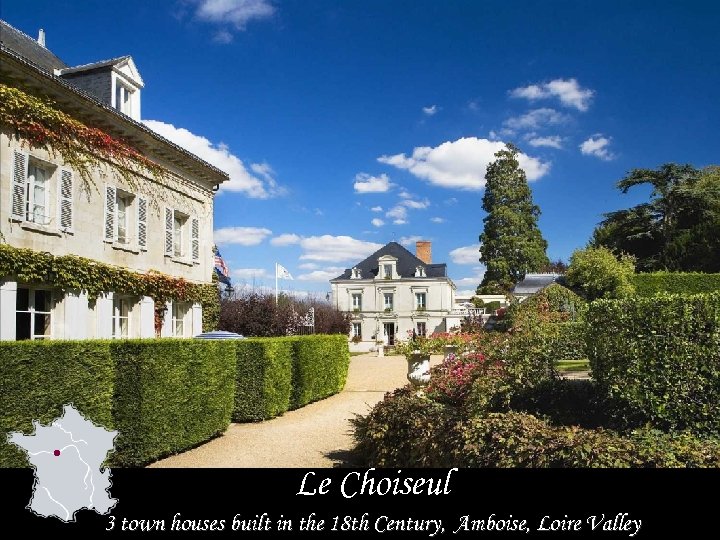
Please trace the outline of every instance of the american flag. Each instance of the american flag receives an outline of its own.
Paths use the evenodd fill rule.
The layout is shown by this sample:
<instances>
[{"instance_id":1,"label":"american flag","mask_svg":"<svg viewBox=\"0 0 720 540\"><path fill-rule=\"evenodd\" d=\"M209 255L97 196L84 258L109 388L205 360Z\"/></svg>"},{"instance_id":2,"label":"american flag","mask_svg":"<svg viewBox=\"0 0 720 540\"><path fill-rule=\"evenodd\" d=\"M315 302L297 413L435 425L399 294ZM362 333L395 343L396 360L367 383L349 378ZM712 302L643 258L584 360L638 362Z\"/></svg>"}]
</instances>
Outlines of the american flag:
<instances>
[{"instance_id":1,"label":"american flag","mask_svg":"<svg viewBox=\"0 0 720 540\"><path fill-rule=\"evenodd\" d=\"M229 285L230 283L229 270L220 253L216 248L214 259L214 267L219 279L221 282Z\"/></svg>"}]
</instances>

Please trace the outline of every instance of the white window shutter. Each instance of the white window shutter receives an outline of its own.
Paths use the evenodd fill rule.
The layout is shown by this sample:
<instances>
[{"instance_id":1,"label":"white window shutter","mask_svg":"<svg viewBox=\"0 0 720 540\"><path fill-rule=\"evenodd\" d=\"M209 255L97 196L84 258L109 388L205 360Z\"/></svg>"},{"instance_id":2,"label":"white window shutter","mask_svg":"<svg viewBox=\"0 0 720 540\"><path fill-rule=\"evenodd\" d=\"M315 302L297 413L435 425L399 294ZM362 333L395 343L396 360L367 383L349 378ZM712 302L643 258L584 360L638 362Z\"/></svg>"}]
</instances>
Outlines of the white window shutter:
<instances>
[{"instance_id":1,"label":"white window shutter","mask_svg":"<svg viewBox=\"0 0 720 540\"><path fill-rule=\"evenodd\" d=\"M59 202L59 211L60 217L59 221L61 229L68 231L72 230L73 226L73 176L72 172L66 169L62 169L60 177Z\"/></svg>"},{"instance_id":2,"label":"white window shutter","mask_svg":"<svg viewBox=\"0 0 720 540\"><path fill-rule=\"evenodd\" d=\"M22 220L26 219L26 184L27 178L28 158L27 154L15 150L14 153L14 161L12 185L12 197L11 218Z\"/></svg>"},{"instance_id":3,"label":"white window shutter","mask_svg":"<svg viewBox=\"0 0 720 540\"><path fill-rule=\"evenodd\" d=\"M138 247L143 250L147 250L147 200L142 197L138 197L137 213Z\"/></svg>"},{"instance_id":4,"label":"white window shutter","mask_svg":"<svg viewBox=\"0 0 720 540\"><path fill-rule=\"evenodd\" d=\"M115 238L115 223L116 201L116 187L109 185L105 185L105 202L104 237L105 241L113 241Z\"/></svg>"},{"instance_id":5,"label":"white window shutter","mask_svg":"<svg viewBox=\"0 0 720 540\"><path fill-rule=\"evenodd\" d=\"M195 218L191 218L191 245L192 261L199 261L200 257L199 240L199 219Z\"/></svg>"},{"instance_id":6,"label":"white window shutter","mask_svg":"<svg viewBox=\"0 0 720 540\"><path fill-rule=\"evenodd\" d=\"M174 238L173 233L174 217L174 213L172 209L165 207L165 256L173 256L173 242Z\"/></svg>"}]
</instances>

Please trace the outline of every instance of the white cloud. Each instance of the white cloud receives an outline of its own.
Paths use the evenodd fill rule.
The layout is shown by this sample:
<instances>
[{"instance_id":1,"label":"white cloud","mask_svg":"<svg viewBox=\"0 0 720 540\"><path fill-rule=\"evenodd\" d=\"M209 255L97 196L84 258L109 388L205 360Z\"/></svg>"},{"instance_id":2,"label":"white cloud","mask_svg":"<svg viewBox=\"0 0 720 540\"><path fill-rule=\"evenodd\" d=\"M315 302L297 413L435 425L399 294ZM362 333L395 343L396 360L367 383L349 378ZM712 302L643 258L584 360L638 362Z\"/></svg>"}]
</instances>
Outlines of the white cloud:
<instances>
[{"instance_id":1,"label":"white cloud","mask_svg":"<svg viewBox=\"0 0 720 540\"><path fill-rule=\"evenodd\" d=\"M305 281L326 282L341 275L344 272L345 268L341 267L327 267L322 269L303 274L298 275L297 279L301 281Z\"/></svg>"},{"instance_id":2,"label":"white cloud","mask_svg":"<svg viewBox=\"0 0 720 540\"><path fill-rule=\"evenodd\" d=\"M439 224L444 223L446 220L444 218L438 217L432 217L430 220L431 222Z\"/></svg>"},{"instance_id":3,"label":"white cloud","mask_svg":"<svg viewBox=\"0 0 720 540\"><path fill-rule=\"evenodd\" d=\"M392 208L386 213L386 217L393 219L396 224L400 220L404 222L407 218L407 208L401 205L397 205Z\"/></svg>"},{"instance_id":4,"label":"white cloud","mask_svg":"<svg viewBox=\"0 0 720 540\"><path fill-rule=\"evenodd\" d=\"M529 144L534 147L549 147L558 149L562 149L562 137L555 135L551 136L531 136L528 140Z\"/></svg>"},{"instance_id":5,"label":"white cloud","mask_svg":"<svg viewBox=\"0 0 720 540\"><path fill-rule=\"evenodd\" d=\"M308 260L334 262L348 261L355 262L359 262L382 247L382 244L374 243L356 239L349 236L341 236L324 235L303 238L300 244L304 251L300 258L302 260Z\"/></svg>"},{"instance_id":6,"label":"white cloud","mask_svg":"<svg viewBox=\"0 0 720 540\"><path fill-rule=\"evenodd\" d=\"M445 205L450 206L454 205L458 203L458 199L454 197L447 198L444 202Z\"/></svg>"},{"instance_id":7,"label":"white cloud","mask_svg":"<svg viewBox=\"0 0 720 540\"><path fill-rule=\"evenodd\" d=\"M254 175L249 172L242 160L230 152L229 148L224 143L214 144L206 138L192 133L186 129L177 127L160 121L150 120L143 120L144 124L155 132L229 174L230 179L220 185L220 192L237 192L242 193L252 198L268 198L284 194L286 189L279 187L271 174L273 170L266 164L251 164L250 168L258 173L260 177Z\"/></svg>"},{"instance_id":8,"label":"white cloud","mask_svg":"<svg viewBox=\"0 0 720 540\"><path fill-rule=\"evenodd\" d=\"M531 110L524 114L519 116L509 118L502 123L509 130L501 130L500 135L504 136L511 135L517 130L532 130L539 129L547 125L556 125L564 123L569 120L569 116L559 112L551 108L541 108Z\"/></svg>"},{"instance_id":9,"label":"white cloud","mask_svg":"<svg viewBox=\"0 0 720 540\"><path fill-rule=\"evenodd\" d=\"M580 144L579 147L583 155L591 155L603 160L608 161L613 159L617 156L608 149L611 142L612 138L603 136L600 134L595 134Z\"/></svg>"},{"instance_id":10,"label":"white cloud","mask_svg":"<svg viewBox=\"0 0 720 540\"><path fill-rule=\"evenodd\" d=\"M298 266L299 269L306 270L315 270L320 268L319 264L313 263L303 263Z\"/></svg>"},{"instance_id":11,"label":"white cloud","mask_svg":"<svg viewBox=\"0 0 720 540\"><path fill-rule=\"evenodd\" d=\"M414 209L426 209L430 205L430 201L427 199L420 201L412 199L405 199L398 204Z\"/></svg>"},{"instance_id":12,"label":"white cloud","mask_svg":"<svg viewBox=\"0 0 720 540\"><path fill-rule=\"evenodd\" d=\"M436 104L428 107L423 107L422 110L423 113L428 116L432 116L436 114L437 113L439 109Z\"/></svg>"},{"instance_id":13,"label":"white cloud","mask_svg":"<svg viewBox=\"0 0 720 540\"><path fill-rule=\"evenodd\" d=\"M506 146L501 142L471 137L445 142L436 147L416 147L411 156L400 154L390 156L382 155L378 161L409 171L417 177L427 180L432 184L448 188L467 190L481 190L485 184L485 172L488 164L496 159L494 154ZM529 180L536 180L549 172L551 163L520 153L518 157L519 164L524 170Z\"/></svg>"},{"instance_id":14,"label":"white cloud","mask_svg":"<svg viewBox=\"0 0 720 540\"><path fill-rule=\"evenodd\" d=\"M425 239L424 237L420 236L409 236L405 237L401 237L399 241L400 244L407 247L408 246L414 246L417 241L421 241Z\"/></svg>"},{"instance_id":15,"label":"white cloud","mask_svg":"<svg viewBox=\"0 0 720 540\"><path fill-rule=\"evenodd\" d=\"M594 94L593 90L581 87L576 79L573 78L569 79L557 79L544 83L533 84L526 87L522 87L516 88L510 91L510 97L523 98L532 101L554 97L558 97L562 105L582 111L588 110L590 101Z\"/></svg>"},{"instance_id":16,"label":"white cloud","mask_svg":"<svg viewBox=\"0 0 720 540\"><path fill-rule=\"evenodd\" d=\"M399 193L399 197L405 199L412 198L415 196L406 190L404 189Z\"/></svg>"},{"instance_id":17,"label":"white cloud","mask_svg":"<svg viewBox=\"0 0 720 540\"><path fill-rule=\"evenodd\" d=\"M231 272L232 277L239 279L262 279L271 277L266 269L256 268L238 268L236 269L232 269Z\"/></svg>"},{"instance_id":18,"label":"white cloud","mask_svg":"<svg viewBox=\"0 0 720 540\"><path fill-rule=\"evenodd\" d=\"M356 193L362 194L367 193L384 193L389 191L392 186L388 176L384 173L378 176L372 176L365 173L358 173L355 177L354 189Z\"/></svg>"},{"instance_id":19,"label":"white cloud","mask_svg":"<svg viewBox=\"0 0 720 540\"><path fill-rule=\"evenodd\" d=\"M301 237L295 234L290 233L286 233L275 237L270 240L271 245L276 246L286 246L300 243Z\"/></svg>"},{"instance_id":20,"label":"white cloud","mask_svg":"<svg viewBox=\"0 0 720 540\"><path fill-rule=\"evenodd\" d=\"M381 227L384 225L384 221L381 219L379 218L375 218L371 220L371 224L376 227Z\"/></svg>"},{"instance_id":21,"label":"white cloud","mask_svg":"<svg viewBox=\"0 0 720 540\"><path fill-rule=\"evenodd\" d=\"M272 234L271 230L265 228L249 227L227 227L214 230L214 240L216 244L236 244L246 246L253 246L259 244Z\"/></svg>"},{"instance_id":22,"label":"white cloud","mask_svg":"<svg viewBox=\"0 0 720 540\"><path fill-rule=\"evenodd\" d=\"M254 19L263 19L272 16L275 12L275 8L269 0L193 0L197 5L195 15L198 19L209 22L220 24L226 24L232 26L234 29L242 31L246 28L247 23ZM226 29L220 32L229 33Z\"/></svg>"},{"instance_id":23,"label":"white cloud","mask_svg":"<svg viewBox=\"0 0 720 540\"><path fill-rule=\"evenodd\" d=\"M393 219L393 224L399 225L403 225L408 223L407 219L399 218L394 220Z\"/></svg>"},{"instance_id":24,"label":"white cloud","mask_svg":"<svg viewBox=\"0 0 720 540\"><path fill-rule=\"evenodd\" d=\"M457 264L477 264L479 260L480 255L479 251L480 247L479 243L473 245L460 247L450 251L450 256L452 261Z\"/></svg>"},{"instance_id":25,"label":"white cloud","mask_svg":"<svg viewBox=\"0 0 720 540\"><path fill-rule=\"evenodd\" d=\"M484 276L485 268L483 265L473 267L474 274L471 276L458 279L454 279L453 282L459 287L473 287L473 295L474 291L481 282Z\"/></svg>"},{"instance_id":26,"label":"white cloud","mask_svg":"<svg viewBox=\"0 0 720 540\"><path fill-rule=\"evenodd\" d=\"M381 212L383 211L383 207L381 206L375 206L371 208L372 213L373 212Z\"/></svg>"}]
</instances>

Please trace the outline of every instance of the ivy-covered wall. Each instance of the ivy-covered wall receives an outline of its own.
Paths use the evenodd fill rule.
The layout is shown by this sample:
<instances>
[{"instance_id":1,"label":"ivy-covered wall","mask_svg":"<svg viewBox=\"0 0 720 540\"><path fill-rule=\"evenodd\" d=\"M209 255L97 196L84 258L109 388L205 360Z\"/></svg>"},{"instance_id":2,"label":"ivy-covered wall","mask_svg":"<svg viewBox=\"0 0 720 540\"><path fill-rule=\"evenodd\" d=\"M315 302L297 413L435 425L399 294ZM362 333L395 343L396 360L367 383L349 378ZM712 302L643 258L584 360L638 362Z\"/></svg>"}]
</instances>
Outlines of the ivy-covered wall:
<instances>
[{"instance_id":1,"label":"ivy-covered wall","mask_svg":"<svg viewBox=\"0 0 720 540\"><path fill-rule=\"evenodd\" d=\"M0 279L13 279L26 284L48 284L63 291L76 290L85 292L91 300L96 299L101 293L111 291L136 296L147 296L152 298L157 306L163 306L169 301L200 303L203 307L203 332L217 329L219 318L219 293L216 284L198 284L153 271L143 274L73 255L55 256L51 254L0 244Z\"/></svg>"}]
</instances>

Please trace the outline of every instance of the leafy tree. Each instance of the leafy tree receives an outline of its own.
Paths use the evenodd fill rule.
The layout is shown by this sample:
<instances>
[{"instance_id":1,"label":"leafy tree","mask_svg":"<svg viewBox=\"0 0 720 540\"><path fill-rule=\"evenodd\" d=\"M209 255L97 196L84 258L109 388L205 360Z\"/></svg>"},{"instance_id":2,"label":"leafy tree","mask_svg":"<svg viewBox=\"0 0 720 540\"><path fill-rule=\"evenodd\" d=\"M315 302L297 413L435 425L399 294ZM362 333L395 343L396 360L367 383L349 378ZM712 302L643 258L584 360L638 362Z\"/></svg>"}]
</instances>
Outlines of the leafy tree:
<instances>
[{"instance_id":1,"label":"leafy tree","mask_svg":"<svg viewBox=\"0 0 720 540\"><path fill-rule=\"evenodd\" d=\"M480 236L481 250L480 261L486 265L486 271L482 282L477 291L482 294L502 293L511 289L514 284L523 279L526 273L539 270L550 263L546 254L547 243L543 238L537 224L541 209L533 203L532 195L524 172L519 166L517 158L519 150L509 143L506 149L501 150L495 154L496 160L488 165L486 173L486 185L483 200L483 209L488 213L484 220L484 230Z\"/></svg>"},{"instance_id":2,"label":"leafy tree","mask_svg":"<svg viewBox=\"0 0 720 540\"><path fill-rule=\"evenodd\" d=\"M669 163L654 169L634 169L616 185L626 194L633 186L650 185L652 189L649 202L642 203L628 209L605 214L605 218L594 232L591 244L595 246L605 246L617 252L625 252L636 256L639 271L663 270L714 272L720 272L720 168L714 166L699 170L690 165L680 165Z\"/></svg>"},{"instance_id":3,"label":"leafy tree","mask_svg":"<svg viewBox=\"0 0 720 540\"><path fill-rule=\"evenodd\" d=\"M634 291L632 280L635 270L634 256L622 254L618 259L609 248L603 247L589 247L575 252L571 255L570 264L565 277L567 284L583 293L588 300L592 300L600 298L619 298L631 295Z\"/></svg>"}]
</instances>

